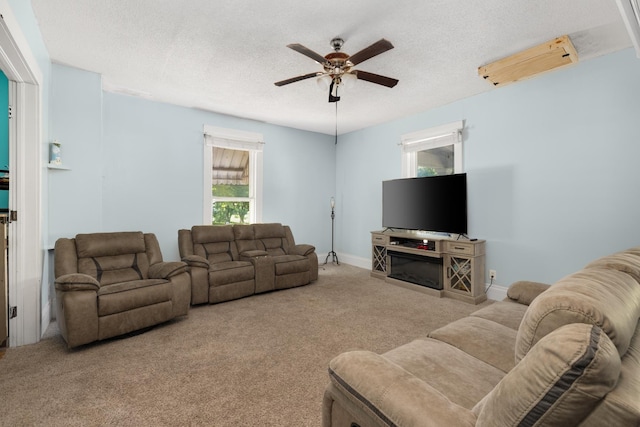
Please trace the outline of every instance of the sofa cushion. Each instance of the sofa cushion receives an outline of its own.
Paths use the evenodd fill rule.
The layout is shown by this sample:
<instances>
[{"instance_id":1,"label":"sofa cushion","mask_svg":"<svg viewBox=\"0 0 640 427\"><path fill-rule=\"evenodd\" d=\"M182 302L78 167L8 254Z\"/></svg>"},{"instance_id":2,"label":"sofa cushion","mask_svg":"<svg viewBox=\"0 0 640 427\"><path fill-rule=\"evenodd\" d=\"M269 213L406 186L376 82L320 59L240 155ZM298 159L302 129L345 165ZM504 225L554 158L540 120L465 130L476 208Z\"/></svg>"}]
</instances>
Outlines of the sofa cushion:
<instances>
[{"instance_id":1,"label":"sofa cushion","mask_svg":"<svg viewBox=\"0 0 640 427\"><path fill-rule=\"evenodd\" d=\"M626 354L621 359L621 372L616 387L608 393L605 397L581 425L581 427L597 427L611 425L611 420L616 420L618 426L640 426L640 326L636 330Z\"/></svg>"},{"instance_id":2,"label":"sofa cushion","mask_svg":"<svg viewBox=\"0 0 640 427\"><path fill-rule=\"evenodd\" d=\"M285 238L285 230L281 223L263 223L259 224L254 224L255 239L279 238L280 239Z\"/></svg>"},{"instance_id":3,"label":"sofa cushion","mask_svg":"<svg viewBox=\"0 0 640 427\"><path fill-rule=\"evenodd\" d=\"M528 281L519 281L514 283L507 289L507 296L509 300L522 304L528 305L540 294L549 288L549 285L544 283Z\"/></svg>"},{"instance_id":4,"label":"sofa cushion","mask_svg":"<svg viewBox=\"0 0 640 427\"><path fill-rule=\"evenodd\" d=\"M525 314L518 331L515 350L516 362L522 358L535 344L539 339L563 325L571 323L586 323L596 325L603 329L611 339L621 355L625 353L636 328L640 312L640 286L631 276L615 270L591 268L579 271L562 279L534 300Z\"/></svg>"},{"instance_id":5,"label":"sofa cushion","mask_svg":"<svg viewBox=\"0 0 640 427\"><path fill-rule=\"evenodd\" d=\"M221 225L219 226L207 225L192 226L191 233L192 239L194 244L212 243L219 242L228 242L234 240L233 227L232 225Z\"/></svg>"},{"instance_id":6,"label":"sofa cushion","mask_svg":"<svg viewBox=\"0 0 640 427\"><path fill-rule=\"evenodd\" d=\"M471 316L479 317L490 320L513 329L517 331L528 306L523 304L507 301L498 301L471 314Z\"/></svg>"},{"instance_id":7,"label":"sofa cushion","mask_svg":"<svg viewBox=\"0 0 640 427\"><path fill-rule=\"evenodd\" d=\"M634 278L640 284L640 252L636 252L631 249L629 250L603 257L589 263L585 268L605 268L614 269L628 274Z\"/></svg>"},{"instance_id":8,"label":"sofa cushion","mask_svg":"<svg viewBox=\"0 0 640 427\"><path fill-rule=\"evenodd\" d=\"M620 372L620 360L617 350L608 337L599 327L590 324L574 323L558 328L538 341L531 350L473 410L478 414L477 426L521 425L532 426L545 425L568 426L578 425L593 408L615 385Z\"/></svg>"},{"instance_id":9,"label":"sofa cushion","mask_svg":"<svg viewBox=\"0 0 640 427\"><path fill-rule=\"evenodd\" d=\"M275 275L278 276L303 272L306 272L310 270L310 264L308 258L298 255L282 255L278 256L273 256L273 259L275 267Z\"/></svg>"},{"instance_id":10,"label":"sofa cushion","mask_svg":"<svg viewBox=\"0 0 640 427\"><path fill-rule=\"evenodd\" d=\"M148 275L149 264L147 256L145 252L108 256L98 256L78 259L78 272L95 278L102 285L107 285L115 283L147 279Z\"/></svg>"},{"instance_id":11,"label":"sofa cushion","mask_svg":"<svg viewBox=\"0 0 640 427\"><path fill-rule=\"evenodd\" d=\"M251 262L245 261L229 261L213 264L211 265L209 271L209 284L213 287L226 285L232 283L245 281L254 279L255 275L255 271Z\"/></svg>"},{"instance_id":12,"label":"sofa cushion","mask_svg":"<svg viewBox=\"0 0 640 427\"><path fill-rule=\"evenodd\" d=\"M98 292L98 316L104 316L122 312L162 302L171 301L173 296L173 290L170 282L162 279L148 279L146 280L138 280L102 286Z\"/></svg>"},{"instance_id":13,"label":"sofa cushion","mask_svg":"<svg viewBox=\"0 0 640 427\"><path fill-rule=\"evenodd\" d=\"M77 253L78 258L86 258L110 256L126 254L138 253L147 251L146 249L143 232L118 232L116 233L104 233L78 234L75 238Z\"/></svg>"},{"instance_id":14,"label":"sofa cushion","mask_svg":"<svg viewBox=\"0 0 640 427\"><path fill-rule=\"evenodd\" d=\"M214 242L194 244L194 254L202 257L212 263L232 261L231 242L226 241L224 242Z\"/></svg>"},{"instance_id":15,"label":"sofa cushion","mask_svg":"<svg viewBox=\"0 0 640 427\"><path fill-rule=\"evenodd\" d=\"M506 373L514 367L513 349L515 345L517 330L480 317L469 316L448 324L429 333L429 337L445 342L473 356Z\"/></svg>"},{"instance_id":16,"label":"sofa cushion","mask_svg":"<svg viewBox=\"0 0 640 427\"><path fill-rule=\"evenodd\" d=\"M496 386L505 374L500 370L470 355L459 349L444 342L430 338L421 338L396 348L382 355L382 356L431 386L443 394L446 398L460 406L470 409Z\"/></svg>"}]
</instances>

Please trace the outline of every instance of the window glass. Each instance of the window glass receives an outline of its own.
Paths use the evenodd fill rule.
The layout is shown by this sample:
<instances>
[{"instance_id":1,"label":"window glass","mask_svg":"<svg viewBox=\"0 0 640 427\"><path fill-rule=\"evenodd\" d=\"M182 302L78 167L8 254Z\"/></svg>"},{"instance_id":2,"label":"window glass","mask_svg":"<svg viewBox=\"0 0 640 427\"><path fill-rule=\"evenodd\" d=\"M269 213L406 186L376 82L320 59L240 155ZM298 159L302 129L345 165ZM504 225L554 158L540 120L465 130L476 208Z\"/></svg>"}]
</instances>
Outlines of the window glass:
<instances>
[{"instance_id":1,"label":"window glass","mask_svg":"<svg viewBox=\"0 0 640 427\"><path fill-rule=\"evenodd\" d=\"M250 174L250 151L214 147L212 151L212 224L249 223L251 216L251 208L253 203Z\"/></svg>"},{"instance_id":2,"label":"window glass","mask_svg":"<svg viewBox=\"0 0 640 427\"><path fill-rule=\"evenodd\" d=\"M417 177L426 177L440 175L448 175L454 173L454 145L445 145L447 146L438 147L420 151L417 152Z\"/></svg>"}]
</instances>

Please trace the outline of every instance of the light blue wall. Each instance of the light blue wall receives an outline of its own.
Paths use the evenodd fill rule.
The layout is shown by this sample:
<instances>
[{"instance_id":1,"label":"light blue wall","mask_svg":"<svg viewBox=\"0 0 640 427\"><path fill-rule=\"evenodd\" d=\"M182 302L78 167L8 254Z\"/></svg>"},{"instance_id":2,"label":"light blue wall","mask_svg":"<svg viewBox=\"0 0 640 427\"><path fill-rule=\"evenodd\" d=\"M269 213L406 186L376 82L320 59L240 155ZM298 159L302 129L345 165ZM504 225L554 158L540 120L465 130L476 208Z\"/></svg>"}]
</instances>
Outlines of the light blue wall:
<instances>
[{"instance_id":1,"label":"light blue wall","mask_svg":"<svg viewBox=\"0 0 640 427\"><path fill-rule=\"evenodd\" d=\"M52 241L61 236L71 237L80 232L138 230L156 233L166 260L178 260L177 230L202 223L203 175L203 126L208 125L262 133L265 141L263 160L263 221L290 224L297 242L316 245L319 253L330 250L330 233L329 200L335 188L335 146L333 137L299 130L101 91L99 75L61 65L54 65L52 108L54 116L55 137L62 143L63 161L71 170L50 172L50 233Z\"/></svg>"},{"instance_id":2,"label":"light blue wall","mask_svg":"<svg viewBox=\"0 0 640 427\"><path fill-rule=\"evenodd\" d=\"M102 193L103 158L102 145L102 92L101 75L55 64L52 68L52 84L51 136L61 144L61 158L63 166L71 170L48 169L49 183L49 202L48 213L49 247L53 247L56 239L62 237L71 237L78 233L102 231L103 206Z\"/></svg>"},{"instance_id":3,"label":"light blue wall","mask_svg":"<svg viewBox=\"0 0 640 427\"><path fill-rule=\"evenodd\" d=\"M339 199L343 207L338 218L338 251L370 259L370 230L381 229L381 181L401 176L400 135L462 119L465 123L464 140L464 168L468 175L469 236L487 240L487 269L497 269L497 284L507 286L514 281L524 279L552 282L580 268L595 257L640 244L640 199L637 188L640 183L640 126L640 62L632 49L583 62L583 63L399 120L342 136L338 142L336 179Z\"/></svg>"}]
</instances>

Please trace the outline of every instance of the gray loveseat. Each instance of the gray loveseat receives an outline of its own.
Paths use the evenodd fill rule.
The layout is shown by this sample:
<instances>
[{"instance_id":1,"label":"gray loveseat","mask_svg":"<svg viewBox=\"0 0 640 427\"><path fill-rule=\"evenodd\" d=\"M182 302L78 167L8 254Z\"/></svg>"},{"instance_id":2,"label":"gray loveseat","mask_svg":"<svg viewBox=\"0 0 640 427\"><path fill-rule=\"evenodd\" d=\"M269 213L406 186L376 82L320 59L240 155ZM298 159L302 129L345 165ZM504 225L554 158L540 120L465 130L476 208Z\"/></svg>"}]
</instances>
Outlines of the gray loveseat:
<instances>
[{"instance_id":1,"label":"gray loveseat","mask_svg":"<svg viewBox=\"0 0 640 427\"><path fill-rule=\"evenodd\" d=\"M329 368L330 383L325 392L323 407L323 427L406 426L640 426L640 246L601 258L550 286L529 282L517 282L508 289L508 299L493 304L411 342L381 355L365 351L354 351L341 354L331 361Z\"/></svg>"},{"instance_id":2,"label":"gray loveseat","mask_svg":"<svg viewBox=\"0 0 640 427\"><path fill-rule=\"evenodd\" d=\"M290 227L277 223L236 225L203 225L193 226L190 230L184 229L178 231L179 252L182 260L188 264L191 277L191 304L223 302L259 293L309 284L318 278L318 262L314 246L306 244L296 244Z\"/></svg>"},{"instance_id":3,"label":"gray loveseat","mask_svg":"<svg viewBox=\"0 0 640 427\"><path fill-rule=\"evenodd\" d=\"M74 239L60 238L55 243L55 277L57 320L61 334L70 348L146 328L188 313L190 297L190 280L185 262L164 262L155 234L144 234L140 232L107 233L79 234Z\"/></svg>"}]
</instances>

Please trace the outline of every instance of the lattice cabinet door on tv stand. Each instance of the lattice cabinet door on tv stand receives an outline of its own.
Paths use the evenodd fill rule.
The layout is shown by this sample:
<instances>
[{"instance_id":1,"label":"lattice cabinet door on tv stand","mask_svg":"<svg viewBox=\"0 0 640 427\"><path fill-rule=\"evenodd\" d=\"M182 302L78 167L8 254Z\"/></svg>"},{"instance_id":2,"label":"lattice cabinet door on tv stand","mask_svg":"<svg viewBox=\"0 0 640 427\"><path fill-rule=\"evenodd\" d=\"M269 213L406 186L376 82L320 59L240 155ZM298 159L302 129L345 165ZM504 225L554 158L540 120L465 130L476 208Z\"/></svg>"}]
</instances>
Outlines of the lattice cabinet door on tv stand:
<instances>
[{"instance_id":1,"label":"lattice cabinet door on tv stand","mask_svg":"<svg viewBox=\"0 0 640 427\"><path fill-rule=\"evenodd\" d=\"M391 283L439 297L445 296L475 304L485 301L487 297L484 289L485 255L485 240L455 240L448 237L412 231L372 231L372 266L371 275ZM442 260L442 269L440 275L440 285L437 289L399 280L390 276L392 269L390 251L395 254L399 253L408 254L415 259L415 255L423 257L438 258Z\"/></svg>"}]
</instances>

